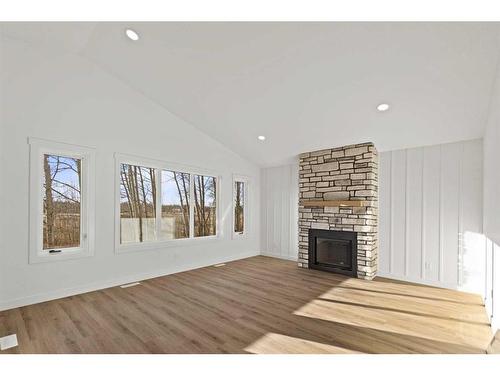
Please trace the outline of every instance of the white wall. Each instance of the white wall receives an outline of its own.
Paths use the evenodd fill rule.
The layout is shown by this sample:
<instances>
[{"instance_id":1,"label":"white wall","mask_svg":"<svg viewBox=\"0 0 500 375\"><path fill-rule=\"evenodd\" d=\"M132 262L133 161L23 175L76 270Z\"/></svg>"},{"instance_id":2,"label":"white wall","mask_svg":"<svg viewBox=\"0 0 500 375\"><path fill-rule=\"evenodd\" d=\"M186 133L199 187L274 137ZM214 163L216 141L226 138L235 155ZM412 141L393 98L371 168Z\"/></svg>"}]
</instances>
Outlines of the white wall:
<instances>
[{"instance_id":1,"label":"white wall","mask_svg":"<svg viewBox=\"0 0 500 375\"><path fill-rule=\"evenodd\" d=\"M500 148L500 75L497 71L497 75L492 98L490 105L490 111L484 138L484 231L487 241L488 258L490 265L489 272L492 273L493 305L489 306L493 315L492 326L495 329L500 329Z\"/></svg>"},{"instance_id":2,"label":"white wall","mask_svg":"<svg viewBox=\"0 0 500 375\"><path fill-rule=\"evenodd\" d=\"M262 169L261 174L261 198L262 202L261 221L261 242L262 254L287 259L297 260L298 256L298 163L293 165L286 165L277 167Z\"/></svg>"},{"instance_id":3,"label":"white wall","mask_svg":"<svg viewBox=\"0 0 500 375\"><path fill-rule=\"evenodd\" d=\"M393 278L469 291L485 295L485 245L482 233L482 139L462 142L385 152L380 154L379 186L380 212L379 238L380 242L379 259L379 275Z\"/></svg>"},{"instance_id":4,"label":"white wall","mask_svg":"<svg viewBox=\"0 0 500 375\"><path fill-rule=\"evenodd\" d=\"M0 59L2 64L1 89L2 95L1 130L1 204L0 226L2 233L0 253L0 309L26 304L131 281L258 254L260 238L258 220L260 214L259 189L260 170L257 166L245 160L120 81L79 56L47 49L41 51L34 46L9 39L2 39ZM200 167L217 171L222 176L220 202L222 206L222 238L190 246L163 248L141 252L114 254L114 195L115 187L114 152L125 153ZM96 146L96 248L94 257L52 263L28 264L28 242L29 150L27 140L29 136L87 146ZM250 192L252 220L248 239L231 241L232 173L249 176L255 188Z\"/></svg>"}]
</instances>

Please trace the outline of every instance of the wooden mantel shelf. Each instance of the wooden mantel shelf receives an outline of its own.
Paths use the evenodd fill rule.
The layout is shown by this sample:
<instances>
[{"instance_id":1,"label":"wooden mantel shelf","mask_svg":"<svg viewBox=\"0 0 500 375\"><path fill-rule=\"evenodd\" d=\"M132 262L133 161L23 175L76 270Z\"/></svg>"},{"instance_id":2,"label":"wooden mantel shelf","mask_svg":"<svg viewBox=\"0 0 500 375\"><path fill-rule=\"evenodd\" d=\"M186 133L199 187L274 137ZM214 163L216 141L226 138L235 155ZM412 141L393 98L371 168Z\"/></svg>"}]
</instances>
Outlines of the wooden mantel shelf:
<instances>
[{"instance_id":1,"label":"wooden mantel shelf","mask_svg":"<svg viewBox=\"0 0 500 375\"><path fill-rule=\"evenodd\" d=\"M300 205L307 207L363 207L367 206L369 202L362 200L301 200Z\"/></svg>"}]
</instances>

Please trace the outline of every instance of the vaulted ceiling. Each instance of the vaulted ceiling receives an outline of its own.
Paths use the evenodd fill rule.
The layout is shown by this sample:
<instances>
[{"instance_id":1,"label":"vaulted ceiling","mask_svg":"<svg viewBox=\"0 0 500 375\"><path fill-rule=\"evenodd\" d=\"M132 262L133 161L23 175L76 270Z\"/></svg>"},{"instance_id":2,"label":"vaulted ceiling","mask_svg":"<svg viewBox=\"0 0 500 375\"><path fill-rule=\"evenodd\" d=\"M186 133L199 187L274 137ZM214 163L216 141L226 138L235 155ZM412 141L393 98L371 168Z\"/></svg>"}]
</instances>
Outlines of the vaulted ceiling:
<instances>
[{"instance_id":1,"label":"vaulted ceiling","mask_svg":"<svg viewBox=\"0 0 500 375\"><path fill-rule=\"evenodd\" d=\"M276 165L288 162L301 152L372 140L380 151L482 137L500 50L499 43L500 24L496 23L127 23L7 23L2 26L5 36L41 45L49 49L78 54L94 63L241 155L263 166ZM140 41L133 42L124 36L124 27L131 27L141 35ZM375 110L380 102L388 102L392 107L382 114ZM268 138L263 142L257 140L259 134Z\"/></svg>"}]
</instances>

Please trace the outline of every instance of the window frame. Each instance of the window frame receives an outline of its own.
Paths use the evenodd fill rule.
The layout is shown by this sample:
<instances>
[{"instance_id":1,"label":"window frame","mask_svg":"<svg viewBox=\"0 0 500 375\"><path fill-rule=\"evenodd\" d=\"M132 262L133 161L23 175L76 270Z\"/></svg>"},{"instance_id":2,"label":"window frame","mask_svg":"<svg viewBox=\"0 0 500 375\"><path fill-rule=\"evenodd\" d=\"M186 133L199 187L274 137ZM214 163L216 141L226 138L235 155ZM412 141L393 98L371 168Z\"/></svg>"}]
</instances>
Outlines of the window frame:
<instances>
[{"instance_id":1,"label":"window frame","mask_svg":"<svg viewBox=\"0 0 500 375\"><path fill-rule=\"evenodd\" d=\"M120 153L115 153L115 254L125 253L149 250L157 250L163 248L181 246L191 246L201 242L221 239L223 235L220 221L222 217L221 211L220 192L222 179L219 173L212 170L204 169L178 163ZM127 164L140 166L148 168L155 168L157 177L155 181L158 181L156 188L157 197L159 197L156 209L156 239L152 241L122 244L120 240L120 168L121 164ZM189 232L190 237L164 240L159 239L159 231L161 224L161 170L186 173L190 174L189 209L189 213L190 217L189 222L190 227ZM193 175L200 175L212 177L216 178L216 234L211 236L194 237L194 182Z\"/></svg>"},{"instance_id":2,"label":"window frame","mask_svg":"<svg viewBox=\"0 0 500 375\"><path fill-rule=\"evenodd\" d=\"M248 176L233 174L232 185L232 198L231 196L232 204L231 203L232 211L232 225L231 223L232 231L232 239L243 239L248 236L250 219L250 212L248 204L249 198L249 191L250 179ZM243 225L243 233L235 232L235 206L236 182L244 182L244 200L243 204L244 208L243 217L244 218Z\"/></svg>"},{"instance_id":3,"label":"window frame","mask_svg":"<svg viewBox=\"0 0 500 375\"><path fill-rule=\"evenodd\" d=\"M28 141L30 149L30 182L29 195L30 199L29 224L29 263L31 264L89 257L94 255L95 229L95 148L29 137ZM44 182L43 175L43 158L45 154L81 159L82 181L80 188L80 246L76 247L56 248L61 252L51 253L47 250L43 250L43 191L42 187Z\"/></svg>"}]
</instances>

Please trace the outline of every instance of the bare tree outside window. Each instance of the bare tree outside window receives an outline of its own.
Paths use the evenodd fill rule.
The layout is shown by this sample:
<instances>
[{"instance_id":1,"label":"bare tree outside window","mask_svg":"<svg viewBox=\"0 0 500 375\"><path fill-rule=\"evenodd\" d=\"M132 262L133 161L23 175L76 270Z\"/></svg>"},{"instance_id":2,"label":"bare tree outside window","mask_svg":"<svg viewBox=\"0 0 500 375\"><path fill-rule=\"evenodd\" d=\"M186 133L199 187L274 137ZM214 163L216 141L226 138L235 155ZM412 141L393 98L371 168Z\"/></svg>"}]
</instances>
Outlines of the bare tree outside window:
<instances>
[{"instance_id":1,"label":"bare tree outside window","mask_svg":"<svg viewBox=\"0 0 500 375\"><path fill-rule=\"evenodd\" d=\"M189 238L211 236L217 236L217 178L155 167L146 167L119 162L120 190L119 208L120 212L119 228L120 244L124 245Z\"/></svg>"},{"instance_id":2,"label":"bare tree outside window","mask_svg":"<svg viewBox=\"0 0 500 375\"><path fill-rule=\"evenodd\" d=\"M194 236L196 237L216 235L216 178L214 177L197 175L193 175L194 181Z\"/></svg>"},{"instance_id":3,"label":"bare tree outside window","mask_svg":"<svg viewBox=\"0 0 500 375\"><path fill-rule=\"evenodd\" d=\"M234 192L234 232L236 233L243 234L244 230L244 208L245 196L244 198L245 190L244 181L235 181Z\"/></svg>"},{"instance_id":4,"label":"bare tree outside window","mask_svg":"<svg viewBox=\"0 0 500 375\"><path fill-rule=\"evenodd\" d=\"M67 157L55 155L43 154L43 173L44 177L43 190L43 250L63 248L80 247L81 209L81 159Z\"/></svg>"},{"instance_id":5,"label":"bare tree outside window","mask_svg":"<svg viewBox=\"0 0 500 375\"><path fill-rule=\"evenodd\" d=\"M161 193L162 197L161 216L161 225L160 236L162 240L185 238L189 238L189 209L190 201L189 197L190 187L190 174L179 172L162 170L161 175Z\"/></svg>"},{"instance_id":6,"label":"bare tree outside window","mask_svg":"<svg viewBox=\"0 0 500 375\"><path fill-rule=\"evenodd\" d=\"M156 206L157 202L156 191L156 176L154 168L150 168L125 164L120 164L120 243L132 243L150 241L156 239Z\"/></svg>"}]
</instances>

